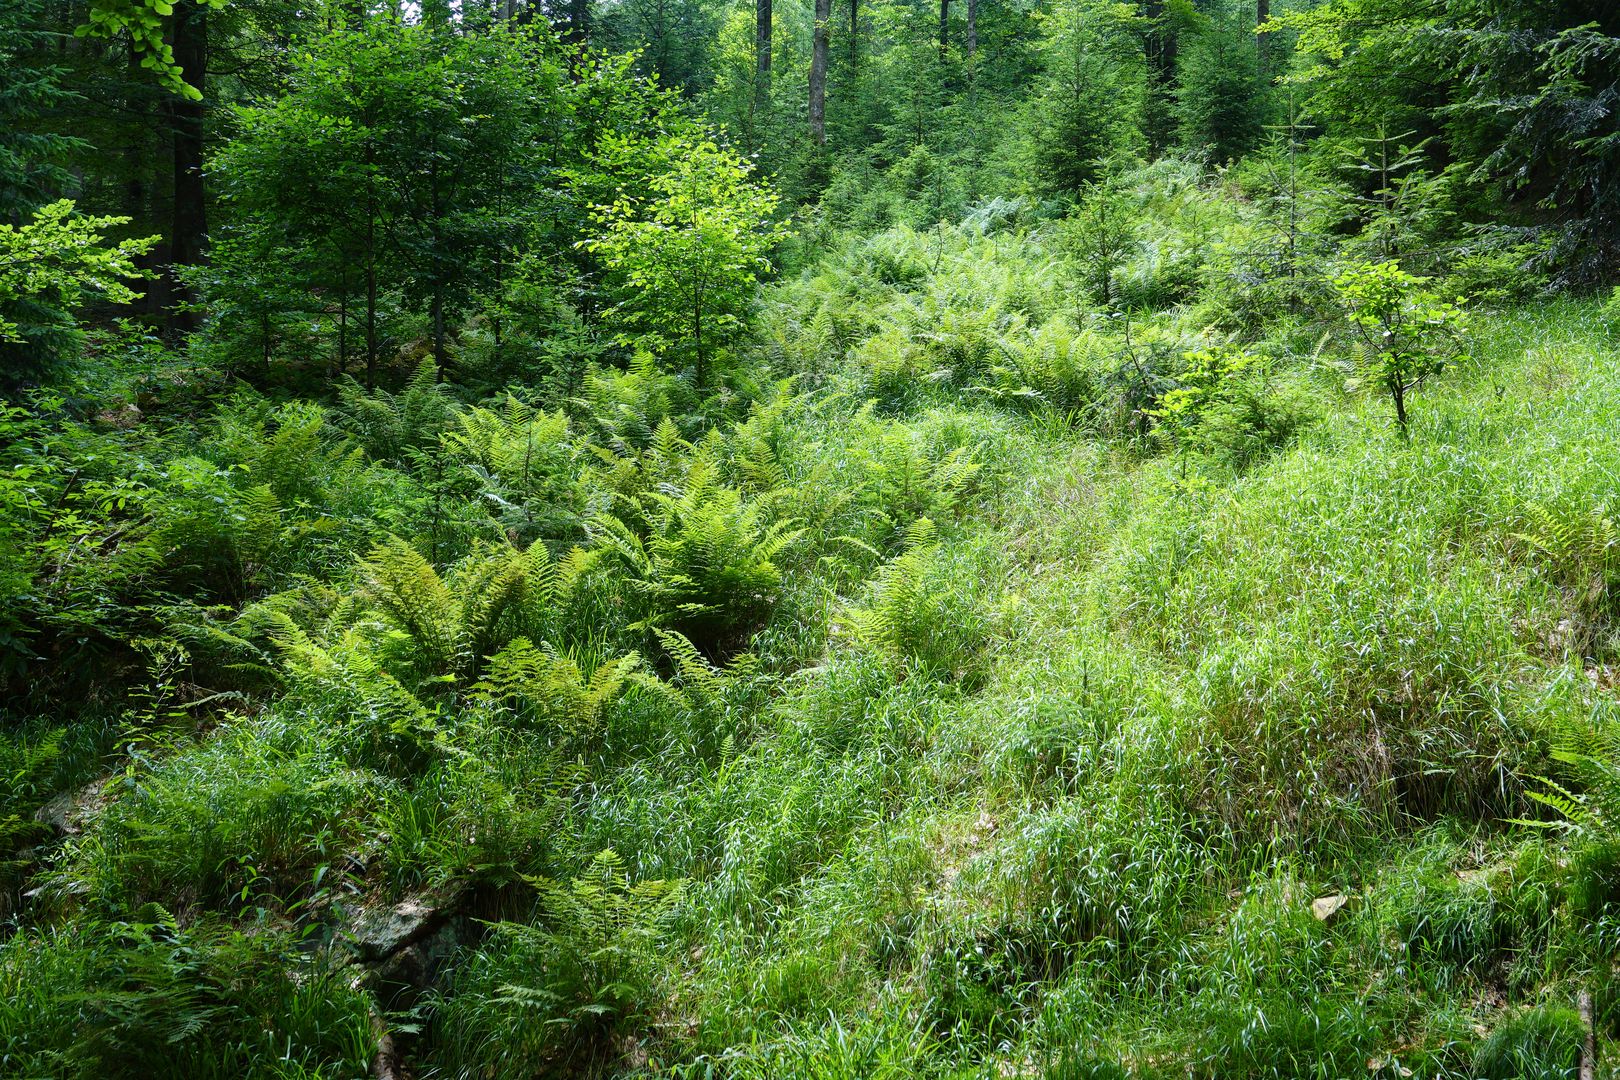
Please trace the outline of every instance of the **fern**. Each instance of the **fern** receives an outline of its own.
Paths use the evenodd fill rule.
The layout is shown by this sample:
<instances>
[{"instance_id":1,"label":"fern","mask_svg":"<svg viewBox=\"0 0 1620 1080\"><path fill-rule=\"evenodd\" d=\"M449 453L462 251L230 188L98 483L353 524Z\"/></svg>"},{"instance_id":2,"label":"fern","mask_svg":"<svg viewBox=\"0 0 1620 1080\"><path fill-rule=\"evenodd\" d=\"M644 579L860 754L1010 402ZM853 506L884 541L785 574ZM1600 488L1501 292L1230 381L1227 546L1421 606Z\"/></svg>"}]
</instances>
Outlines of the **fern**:
<instances>
[{"instance_id":1,"label":"fern","mask_svg":"<svg viewBox=\"0 0 1620 1080\"><path fill-rule=\"evenodd\" d=\"M949 679L961 679L975 674L987 634L983 619L970 600L962 595L943 564L942 549L935 541L932 521L923 518L907 529L908 549L878 570L867 605L850 611L850 621L855 637L887 658L897 669Z\"/></svg>"},{"instance_id":2,"label":"fern","mask_svg":"<svg viewBox=\"0 0 1620 1080\"><path fill-rule=\"evenodd\" d=\"M624 512L598 515L594 523L599 544L618 558L642 604L638 628L673 627L710 650L721 647L733 636L758 624L769 610L782 577L774 559L802 535L789 521L767 522L760 504L746 500L740 491L720 484L712 447L693 454L678 485L672 481L620 502ZM661 464L679 453L684 445L666 424L647 452Z\"/></svg>"},{"instance_id":3,"label":"fern","mask_svg":"<svg viewBox=\"0 0 1620 1080\"><path fill-rule=\"evenodd\" d=\"M338 385L340 405L337 414L339 424L355 438L371 457L379 460L402 461L407 451L433 445L455 416L458 407L447 386L440 382L436 362L430 357L422 360L412 378L398 395L379 390L368 392L351 378Z\"/></svg>"},{"instance_id":4,"label":"fern","mask_svg":"<svg viewBox=\"0 0 1620 1080\"><path fill-rule=\"evenodd\" d=\"M634 653L600 663L587 677L574 657L560 654L548 645L536 646L525 638L515 639L492 658L486 675L474 688L477 700L506 709L525 724L547 726L568 739L589 738L599 731L607 708L623 693L642 662Z\"/></svg>"},{"instance_id":5,"label":"fern","mask_svg":"<svg viewBox=\"0 0 1620 1080\"><path fill-rule=\"evenodd\" d=\"M656 683L658 689L682 707L695 711L723 712L726 701L746 685L747 681L757 670L758 658L749 652L735 656L724 667L715 665L688 639L678 632L655 630L655 635L674 666L674 683Z\"/></svg>"},{"instance_id":6,"label":"fern","mask_svg":"<svg viewBox=\"0 0 1620 1080\"><path fill-rule=\"evenodd\" d=\"M507 1076L574 1075L589 1071L577 1062L596 1057L618 1030L644 1020L643 1011L651 1006L661 959L658 948L662 928L682 895L681 882L658 880L631 882L623 858L610 849L599 853L578 877L566 882L532 878L546 921L541 927L507 922L494 924L489 939L460 971L454 992L438 1002L436 1040L441 1059L461 1065L461 1071Z\"/></svg>"},{"instance_id":7,"label":"fern","mask_svg":"<svg viewBox=\"0 0 1620 1080\"><path fill-rule=\"evenodd\" d=\"M1546 564L1557 582L1589 604L1599 601L1620 572L1620 529L1601 506L1582 512L1557 512L1537 502L1524 507L1525 529L1512 534Z\"/></svg>"},{"instance_id":8,"label":"fern","mask_svg":"<svg viewBox=\"0 0 1620 1080\"><path fill-rule=\"evenodd\" d=\"M1565 723L1554 734L1560 745L1548 753L1551 760L1567 768L1567 783L1545 777L1534 777L1542 789L1527 791L1528 797L1558 815L1556 822L1522 821L1518 823L1567 831L1583 840L1612 848L1620 844L1620 733L1612 723L1590 724Z\"/></svg>"}]
</instances>

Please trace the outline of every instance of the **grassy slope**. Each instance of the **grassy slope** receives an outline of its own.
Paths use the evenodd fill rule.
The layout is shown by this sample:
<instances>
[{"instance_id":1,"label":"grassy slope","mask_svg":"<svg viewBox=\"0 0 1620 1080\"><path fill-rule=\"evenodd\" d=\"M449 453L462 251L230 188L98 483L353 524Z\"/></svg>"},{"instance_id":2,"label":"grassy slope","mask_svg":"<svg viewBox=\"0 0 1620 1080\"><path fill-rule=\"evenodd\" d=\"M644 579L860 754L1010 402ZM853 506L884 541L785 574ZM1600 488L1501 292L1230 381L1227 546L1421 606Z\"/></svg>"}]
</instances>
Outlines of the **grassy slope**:
<instances>
[{"instance_id":1,"label":"grassy slope","mask_svg":"<svg viewBox=\"0 0 1620 1080\"><path fill-rule=\"evenodd\" d=\"M771 676L720 686L702 706L675 711L633 694L612 715L589 785L560 825L531 809L526 770L542 759L493 741L405 789L357 762L319 713L278 706L155 764L60 862L56 883L112 906L158 896L176 910L218 908L249 932L192 954L158 911L118 930L145 943L19 934L2 948L0 1034L17 1045L72 1045L83 1019L72 989L158 951L163 963L128 975L144 994L197 996L248 985L240 1047L185 1045L198 1075L269 1060L255 1009L289 1033L282 1075L340 1075L369 1056L364 1003L338 971L277 988L251 888L256 873L297 875L361 842L400 889L501 842L500 826L546 834L538 871L589 881L611 847L631 880L683 879L678 893L587 894L574 936L561 942L506 928L461 963L427 1062L447 1075L526 1075L571 1040L609 1072L684 1060L687 1075L846 1077L938 1075L1163 1076L1540 1075L1565 1063L1575 987L1593 989L1606 1028L1614 1024L1606 863L1507 819L1527 813L1526 772L1547 771L1546 746L1609 716L1603 618L1570 551L1553 564L1535 554L1536 508L1577 524L1611 501L1620 460L1614 398L1620 367L1593 307L1567 302L1482 320L1477 358L1422 393L1410 443L1391 432L1382 402L1343 399L1330 372L1309 376L1331 406L1319 425L1240 476L1084 439L1064 424L926 395L881 424L840 405L791 412L778 441L805 520L842 521L838 493L871 484L885 439L979 448L978 488L901 556L869 586L830 553L793 569L779 614L754 644ZM170 1030L121 1029L130 1047L79 1048L86 1060L162 1061ZM565 1014L511 992L537 982L597 1005ZM1310 915L1311 899L1341 892L1352 902L1328 925ZM968 288L946 311L977 311Z\"/></svg>"},{"instance_id":2,"label":"grassy slope","mask_svg":"<svg viewBox=\"0 0 1620 1080\"><path fill-rule=\"evenodd\" d=\"M1620 371L1591 310L1571 304L1489 320L1473 363L1425 393L1410 444L1390 431L1381 401L1352 404L1247 476L1187 493L1170 459L1134 465L1089 445L1004 427L989 444L1004 486L990 515L951 547L965 563L992 564L1000 630L987 684L977 693L874 676L856 654L838 654L775 709L776 725L720 778L620 777L622 805L645 800L643 784L673 792L658 818L668 844L714 844L716 862L671 857L656 870L697 879L685 916L694 960L666 974L707 1049L784 1034L757 1075L879 1075L883 1060L913 1054L959 1065L984 1057L1062 1075L1107 1075L1106 1061L1165 1075L1339 1076L1406 1067L1425 1075L1473 1075L1479 1037L1502 1022L1504 1005L1571 1004L1574 984L1591 979L1606 1003L1606 968L1591 973L1596 938L1569 902L1573 875L1538 833L1503 822L1525 811L1523 768L1541 768L1548 735L1607 708L1584 673L1568 596L1552 586L1517 539L1531 502L1579 516L1608 501L1620 461L1612 387ZM1353 900L1329 926L1310 916L1311 898L1340 892ZM1558 1060L1560 1012L1528 1039ZM829 1011L854 1034L827 1031ZM650 834L628 848L658 851Z\"/></svg>"}]
</instances>

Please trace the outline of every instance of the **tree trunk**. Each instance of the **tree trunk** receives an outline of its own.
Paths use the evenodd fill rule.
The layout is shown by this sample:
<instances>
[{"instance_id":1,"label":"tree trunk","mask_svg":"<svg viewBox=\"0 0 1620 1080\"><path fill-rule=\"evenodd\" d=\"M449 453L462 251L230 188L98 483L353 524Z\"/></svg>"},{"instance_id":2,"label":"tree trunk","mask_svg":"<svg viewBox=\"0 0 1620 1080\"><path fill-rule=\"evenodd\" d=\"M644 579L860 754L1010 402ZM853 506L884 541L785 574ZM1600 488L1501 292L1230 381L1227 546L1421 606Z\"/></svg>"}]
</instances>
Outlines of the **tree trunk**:
<instances>
[{"instance_id":1,"label":"tree trunk","mask_svg":"<svg viewBox=\"0 0 1620 1080\"><path fill-rule=\"evenodd\" d=\"M966 7L966 53L970 59L975 56L977 45L977 14L978 0L967 0Z\"/></svg>"},{"instance_id":2,"label":"tree trunk","mask_svg":"<svg viewBox=\"0 0 1620 1080\"><path fill-rule=\"evenodd\" d=\"M130 49L128 86L132 88L124 105L132 118L130 137L124 151L123 213L144 231L151 218L148 202L151 162L147 134L152 128L150 121L150 104L145 91L150 82L140 67L141 54ZM154 250L135 257L134 264L147 276L131 285L142 293L132 306L134 314L150 319L159 318L167 305L165 299L167 280L159 275L163 261L158 250Z\"/></svg>"},{"instance_id":3,"label":"tree trunk","mask_svg":"<svg viewBox=\"0 0 1620 1080\"><path fill-rule=\"evenodd\" d=\"M849 7L849 61L852 73L857 70L858 64L859 14L859 0L850 0Z\"/></svg>"},{"instance_id":4,"label":"tree trunk","mask_svg":"<svg viewBox=\"0 0 1620 1080\"><path fill-rule=\"evenodd\" d=\"M206 230L205 186L203 171L203 104L175 95L168 102L172 130L174 199L170 241L170 266L174 269L198 265L203 259ZM176 63L186 81L199 91L205 91L207 44L206 10L193 0L184 0L175 6L172 49ZM184 332L196 328L196 313L176 310L171 304L169 324L172 331ZM192 292L175 278L172 287L173 304L186 304L194 299Z\"/></svg>"},{"instance_id":5,"label":"tree trunk","mask_svg":"<svg viewBox=\"0 0 1620 1080\"><path fill-rule=\"evenodd\" d=\"M756 0L756 73L762 86L767 84L772 64L773 30L773 15L772 0Z\"/></svg>"},{"instance_id":6,"label":"tree trunk","mask_svg":"<svg viewBox=\"0 0 1620 1080\"><path fill-rule=\"evenodd\" d=\"M939 13L938 45L941 58L945 58L948 51L949 18L950 14L950 0L940 0Z\"/></svg>"},{"instance_id":7,"label":"tree trunk","mask_svg":"<svg viewBox=\"0 0 1620 1080\"><path fill-rule=\"evenodd\" d=\"M814 12L815 16L812 53L809 80L809 122L812 141L817 146L824 146L826 142L825 123L825 94L828 59L829 29L828 25L831 12L831 0L815 0Z\"/></svg>"},{"instance_id":8,"label":"tree trunk","mask_svg":"<svg viewBox=\"0 0 1620 1080\"><path fill-rule=\"evenodd\" d=\"M366 360L365 373L366 389L375 390L377 369L377 344L376 321L377 297L376 248L376 229L377 209L373 177L367 177L367 209L368 213L365 256L366 264L365 276L366 286Z\"/></svg>"},{"instance_id":9,"label":"tree trunk","mask_svg":"<svg viewBox=\"0 0 1620 1080\"><path fill-rule=\"evenodd\" d=\"M590 28L590 0L568 0L551 11L560 11L566 15L559 36L566 45L582 48L588 43ZM527 21L528 13L533 10L532 6L524 9L522 21Z\"/></svg>"},{"instance_id":10,"label":"tree trunk","mask_svg":"<svg viewBox=\"0 0 1620 1080\"><path fill-rule=\"evenodd\" d=\"M773 15L772 0L755 0L756 28L756 60L753 110L756 114L767 106L769 97L773 47Z\"/></svg>"},{"instance_id":11,"label":"tree trunk","mask_svg":"<svg viewBox=\"0 0 1620 1080\"><path fill-rule=\"evenodd\" d=\"M1259 70L1262 78L1268 76L1269 72L1271 34L1257 33L1257 53ZM1268 20L1270 16L1270 0L1256 0L1256 27L1263 26Z\"/></svg>"}]
</instances>

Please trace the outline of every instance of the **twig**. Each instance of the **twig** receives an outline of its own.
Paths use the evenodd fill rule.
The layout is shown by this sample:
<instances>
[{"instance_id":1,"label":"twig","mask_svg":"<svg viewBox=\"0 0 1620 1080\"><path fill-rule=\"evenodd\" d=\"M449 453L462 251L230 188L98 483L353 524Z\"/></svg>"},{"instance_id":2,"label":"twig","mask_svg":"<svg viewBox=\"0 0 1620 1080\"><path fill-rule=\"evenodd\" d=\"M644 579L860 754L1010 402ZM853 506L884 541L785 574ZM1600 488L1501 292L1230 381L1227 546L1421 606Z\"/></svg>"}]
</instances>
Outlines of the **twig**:
<instances>
[{"instance_id":1,"label":"twig","mask_svg":"<svg viewBox=\"0 0 1620 1080\"><path fill-rule=\"evenodd\" d=\"M1592 998L1589 992L1583 990L1579 993L1577 1002L1579 1015L1584 1029L1584 1038L1579 1073L1579 1080L1596 1080L1596 1045Z\"/></svg>"}]
</instances>

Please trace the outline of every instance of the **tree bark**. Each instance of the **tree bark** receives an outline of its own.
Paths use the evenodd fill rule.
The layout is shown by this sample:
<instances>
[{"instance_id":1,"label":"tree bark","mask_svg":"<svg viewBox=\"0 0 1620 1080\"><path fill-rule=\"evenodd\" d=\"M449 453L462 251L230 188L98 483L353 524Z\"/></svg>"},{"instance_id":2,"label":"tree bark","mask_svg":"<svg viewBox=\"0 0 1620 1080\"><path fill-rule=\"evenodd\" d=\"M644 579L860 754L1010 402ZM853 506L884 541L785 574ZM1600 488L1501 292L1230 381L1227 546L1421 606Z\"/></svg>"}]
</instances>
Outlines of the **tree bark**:
<instances>
[{"instance_id":1,"label":"tree bark","mask_svg":"<svg viewBox=\"0 0 1620 1080\"><path fill-rule=\"evenodd\" d=\"M971 59L975 56L977 45L977 14L978 0L966 0L966 40L965 44L967 56Z\"/></svg>"},{"instance_id":2,"label":"tree bark","mask_svg":"<svg viewBox=\"0 0 1620 1080\"><path fill-rule=\"evenodd\" d=\"M1263 79L1269 74L1270 48L1271 34L1257 33L1257 56L1260 73ZM1256 0L1256 24L1257 28L1264 25L1270 18L1270 0Z\"/></svg>"},{"instance_id":3,"label":"tree bark","mask_svg":"<svg viewBox=\"0 0 1620 1080\"><path fill-rule=\"evenodd\" d=\"M824 146L826 142L825 123L825 98L826 76L828 62L829 24L831 9L831 0L815 0L815 20L809 82L809 121L812 140L816 146Z\"/></svg>"},{"instance_id":4,"label":"tree bark","mask_svg":"<svg viewBox=\"0 0 1620 1080\"><path fill-rule=\"evenodd\" d=\"M949 40L948 36L949 30L950 0L940 0L939 13L938 45L941 58L944 59L947 55Z\"/></svg>"},{"instance_id":5,"label":"tree bark","mask_svg":"<svg viewBox=\"0 0 1620 1080\"><path fill-rule=\"evenodd\" d=\"M773 15L772 0L756 0L756 73L762 86L767 83L772 64L773 32Z\"/></svg>"},{"instance_id":6,"label":"tree bark","mask_svg":"<svg viewBox=\"0 0 1620 1080\"><path fill-rule=\"evenodd\" d=\"M849 7L849 61L852 73L857 70L858 65L859 15L859 0L850 0Z\"/></svg>"},{"instance_id":7,"label":"tree bark","mask_svg":"<svg viewBox=\"0 0 1620 1080\"><path fill-rule=\"evenodd\" d=\"M170 233L170 268L196 266L203 261L206 238L206 195L203 168L203 102L174 96L168 102L172 133L174 202ZM172 47L175 61L187 82L200 92L205 91L207 44L206 10L193 0L184 0L175 6ZM190 303L194 296L171 272L172 286L169 325L172 331L182 332L194 329L198 320L193 312L176 310L174 304Z\"/></svg>"},{"instance_id":8,"label":"tree bark","mask_svg":"<svg viewBox=\"0 0 1620 1080\"><path fill-rule=\"evenodd\" d=\"M582 48L588 43L590 32L590 0L566 0L566 21L560 36L565 44Z\"/></svg>"},{"instance_id":9,"label":"tree bark","mask_svg":"<svg viewBox=\"0 0 1620 1080\"><path fill-rule=\"evenodd\" d=\"M755 80L752 110L756 115L767 106L769 98L773 47L773 13L772 0L755 0L756 28L756 51Z\"/></svg>"}]
</instances>

